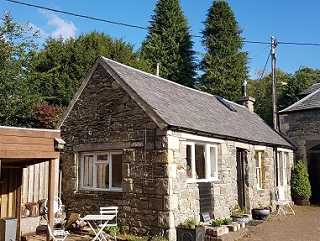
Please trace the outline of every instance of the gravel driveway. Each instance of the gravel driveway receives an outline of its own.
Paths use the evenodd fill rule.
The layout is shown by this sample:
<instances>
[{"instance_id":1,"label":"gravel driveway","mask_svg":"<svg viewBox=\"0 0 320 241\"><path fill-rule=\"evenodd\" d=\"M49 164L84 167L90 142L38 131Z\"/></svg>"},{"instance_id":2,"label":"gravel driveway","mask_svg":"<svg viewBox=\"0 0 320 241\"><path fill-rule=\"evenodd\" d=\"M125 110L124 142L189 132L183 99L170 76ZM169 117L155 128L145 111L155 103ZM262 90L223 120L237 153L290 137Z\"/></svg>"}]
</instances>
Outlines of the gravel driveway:
<instances>
[{"instance_id":1,"label":"gravel driveway","mask_svg":"<svg viewBox=\"0 0 320 241\"><path fill-rule=\"evenodd\" d=\"M252 240L267 241L265 240L280 241L290 241L294 240L311 241L320 241L320 206L299 206L295 205L294 208L296 215L289 214L285 216L271 214L268 220L264 221L256 226L248 226L249 233L246 237L241 239L241 241Z\"/></svg>"}]
</instances>

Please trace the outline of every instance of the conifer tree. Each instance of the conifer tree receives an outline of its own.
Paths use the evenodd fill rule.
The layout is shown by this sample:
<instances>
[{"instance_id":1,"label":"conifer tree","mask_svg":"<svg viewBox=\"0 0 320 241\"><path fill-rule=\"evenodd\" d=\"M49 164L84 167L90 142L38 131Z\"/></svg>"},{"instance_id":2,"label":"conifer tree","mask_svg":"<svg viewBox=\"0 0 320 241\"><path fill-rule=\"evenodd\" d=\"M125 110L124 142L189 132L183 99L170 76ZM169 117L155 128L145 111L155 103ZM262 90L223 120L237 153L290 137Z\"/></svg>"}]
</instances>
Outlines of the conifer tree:
<instances>
[{"instance_id":1,"label":"conifer tree","mask_svg":"<svg viewBox=\"0 0 320 241\"><path fill-rule=\"evenodd\" d=\"M150 62L155 74L158 63L160 66L160 76L178 83L191 87L193 87L196 73L196 66L194 62L194 51L192 50L193 44L189 30L188 22L184 15L180 5L180 0L159 0L155 7L154 14L151 18L148 35L141 45L142 56Z\"/></svg>"},{"instance_id":2,"label":"conifer tree","mask_svg":"<svg viewBox=\"0 0 320 241\"><path fill-rule=\"evenodd\" d=\"M235 100L241 93L241 87L242 81L248 78L248 73L247 64L248 60L247 53L240 51L243 46L243 40L241 36L242 30L238 25L233 12L228 3L222 0L216 0L208 10L207 17L204 23L205 27L202 33L203 37L202 42L206 49L206 53L200 64L200 68L203 72L203 74L200 78L199 83L199 88L205 91L225 98L231 100Z\"/></svg>"}]
</instances>

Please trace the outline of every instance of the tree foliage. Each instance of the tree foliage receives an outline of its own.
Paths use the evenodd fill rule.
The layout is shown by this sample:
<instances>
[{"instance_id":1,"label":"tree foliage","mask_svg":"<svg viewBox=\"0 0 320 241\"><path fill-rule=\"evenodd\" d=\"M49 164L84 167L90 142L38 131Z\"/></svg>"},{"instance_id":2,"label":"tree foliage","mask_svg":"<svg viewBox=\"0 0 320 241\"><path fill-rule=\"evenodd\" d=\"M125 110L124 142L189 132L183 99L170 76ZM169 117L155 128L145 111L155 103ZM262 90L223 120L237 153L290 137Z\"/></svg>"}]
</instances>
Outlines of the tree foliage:
<instances>
[{"instance_id":1,"label":"tree foliage","mask_svg":"<svg viewBox=\"0 0 320 241\"><path fill-rule=\"evenodd\" d=\"M200 64L200 69L204 72L199 81L199 88L212 94L219 95L230 100L233 100L241 94L241 87L242 81L248 79L248 73L247 64L248 60L247 53L240 51L243 46L241 34L242 30L238 25L233 12L227 2L218 0L213 2L213 5L209 8L205 22L204 21L205 28L203 32L203 40L202 42L207 51Z\"/></svg>"},{"instance_id":2,"label":"tree foliage","mask_svg":"<svg viewBox=\"0 0 320 241\"><path fill-rule=\"evenodd\" d=\"M180 6L180 0L159 0L154 11L155 14L151 18L149 30L146 40L143 41L141 50L144 58L147 59L152 67L154 74L158 63L160 64L160 76L178 83L191 87L194 85L196 72L196 66L194 60L194 52L192 49L193 44L189 30L188 22L184 15Z\"/></svg>"},{"instance_id":3,"label":"tree foliage","mask_svg":"<svg viewBox=\"0 0 320 241\"><path fill-rule=\"evenodd\" d=\"M316 70L309 68L301 68L293 74L289 74L279 69L276 69L276 82L277 104L277 111L280 111L291 105L299 100L299 94L304 90L310 87L312 84L320 82L320 70ZM262 78L248 81L247 90L248 94L256 99L255 106L255 112L271 126L273 125L272 92L272 77L271 73L270 73L263 76Z\"/></svg>"},{"instance_id":4,"label":"tree foliage","mask_svg":"<svg viewBox=\"0 0 320 241\"><path fill-rule=\"evenodd\" d=\"M248 82L247 89L248 95L254 97L256 101L255 100L254 110L265 122L271 126L273 126L273 119L272 96L272 74L270 73L260 79L254 80L249 80ZM277 82L277 91L279 96L279 94L283 95L283 87L282 83L286 83L290 77L290 74L288 74L279 69L276 70Z\"/></svg>"},{"instance_id":5,"label":"tree foliage","mask_svg":"<svg viewBox=\"0 0 320 241\"><path fill-rule=\"evenodd\" d=\"M31 73L32 69L32 60L37 50L37 46L34 41L38 36L38 32L31 28L29 22L23 25L18 23L13 22L12 16L5 12L0 24L0 84L0 125L32 126L33 120L33 114L32 109L37 98L37 94L34 90L34 84L28 81L28 77Z\"/></svg>"},{"instance_id":6,"label":"tree foliage","mask_svg":"<svg viewBox=\"0 0 320 241\"><path fill-rule=\"evenodd\" d=\"M299 100L299 95L301 92L309 87L314 84L320 82L320 70L316 70L309 68L303 67L296 71L288 80L282 91L279 93L278 100L278 109L281 110L291 105L297 101Z\"/></svg>"},{"instance_id":7,"label":"tree foliage","mask_svg":"<svg viewBox=\"0 0 320 241\"><path fill-rule=\"evenodd\" d=\"M44 101L40 101L35 105L34 110L36 116L35 117L35 122L34 127L47 128L51 129L55 127L55 125L59 120L64 110L63 108L55 105L49 104Z\"/></svg>"},{"instance_id":8,"label":"tree foliage","mask_svg":"<svg viewBox=\"0 0 320 241\"><path fill-rule=\"evenodd\" d=\"M48 38L43 48L36 57L34 61L35 71L33 74L33 79L37 84L40 95L51 104L62 106L67 106L72 97L88 73L92 66L98 56L103 56L128 65L144 70L149 70L147 63L141 59L138 51L134 51L134 46L124 42L125 41L111 38L103 33L91 32L91 33L79 36L78 38L68 40Z\"/></svg>"}]
</instances>

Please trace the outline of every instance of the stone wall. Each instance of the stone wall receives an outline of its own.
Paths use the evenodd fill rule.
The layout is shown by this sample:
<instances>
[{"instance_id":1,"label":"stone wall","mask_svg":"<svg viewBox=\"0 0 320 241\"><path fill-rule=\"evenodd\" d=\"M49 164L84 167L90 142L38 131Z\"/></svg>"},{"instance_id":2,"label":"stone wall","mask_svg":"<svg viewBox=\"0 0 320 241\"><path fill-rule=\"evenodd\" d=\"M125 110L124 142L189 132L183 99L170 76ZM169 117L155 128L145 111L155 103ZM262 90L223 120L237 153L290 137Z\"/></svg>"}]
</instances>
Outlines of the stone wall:
<instances>
[{"instance_id":1,"label":"stone wall","mask_svg":"<svg viewBox=\"0 0 320 241\"><path fill-rule=\"evenodd\" d=\"M234 206L238 203L237 170L237 164L236 155L237 147L247 150L247 159L244 165L245 173L245 193L247 213L250 213L252 208L257 207L259 202L268 207L275 195L275 174L274 155L273 148L269 147L263 147L264 153L264 162L263 166L264 174L264 189L258 190L257 187L255 153L257 148L253 145L239 143L232 141L228 141L218 140L218 158L219 180L211 182L212 196L212 207L214 218L222 218L229 217L230 213L229 208ZM173 152L173 163L175 163L177 171L176 178L173 178L173 196L175 201L173 212L176 226L186 218L193 216L200 220L199 192L198 183L187 183L186 166L186 140L180 132L171 132L168 137L169 143L176 143L169 145L169 152ZM291 164L292 166L292 153L290 155ZM199 137L194 136L196 140ZM210 144L216 144L214 142Z\"/></svg>"},{"instance_id":2,"label":"stone wall","mask_svg":"<svg viewBox=\"0 0 320 241\"><path fill-rule=\"evenodd\" d=\"M168 236L169 229L173 227L171 209L172 198L170 196L171 176L171 165L168 161L166 130L161 130L127 93L117 83L104 69L99 66L96 70L66 119L61 128L62 137L66 142L66 148L61 158L61 165L63 174L62 189L62 197L68 213L77 212L83 215L90 213L98 213L100 206L114 205L119 206L119 224L124 232L140 234L145 234L150 230L156 230ZM123 179L121 192L109 191L104 192L79 190L79 183L78 176L79 164L78 155L84 151L107 151L109 150L118 150L123 151Z\"/></svg>"},{"instance_id":3,"label":"stone wall","mask_svg":"<svg viewBox=\"0 0 320 241\"><path fill-rule=\"evenodd\" d=\"M314 110L309 110L296 112L292 112L287 114L283 114L279 115L280 131L286 135L296 144L298 148L295 152L296 156L296 159L302 159L307 164L307 154L308 150L315 146L320 144L320 110L316 109Z\"/></svg>"}]
</instances>

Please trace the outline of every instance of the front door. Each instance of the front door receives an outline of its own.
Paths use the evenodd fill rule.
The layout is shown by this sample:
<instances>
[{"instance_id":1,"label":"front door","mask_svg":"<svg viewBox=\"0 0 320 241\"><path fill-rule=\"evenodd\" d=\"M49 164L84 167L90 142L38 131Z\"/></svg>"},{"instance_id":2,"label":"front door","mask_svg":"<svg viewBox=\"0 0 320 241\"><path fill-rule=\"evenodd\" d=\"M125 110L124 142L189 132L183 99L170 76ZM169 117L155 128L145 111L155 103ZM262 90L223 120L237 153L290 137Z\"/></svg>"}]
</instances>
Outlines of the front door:
<instances>
[{"instance_id":1,"label":"front door","mask_svg":"<svg viewBox=\"0 0 320 241\"><path fill-rule=\"evenodd\" d=\"M238 195L238 203L241 208L245 208L245 182L244 165L246 158L246 151L243 149L237 148L237 177Z\"/></svg>"},{"instance_id":2,"label":"front door","mask_svg":"<svg viewBox=\"0 0 320 241\"><path fill-rule=\"evenodd\" d=\"M313 204L319 204L320 202L320 145L317 146L309 150L308 155L308 166L309 178L311 186L312 194L310 201Z\"/></svg>"}]
</instances>

